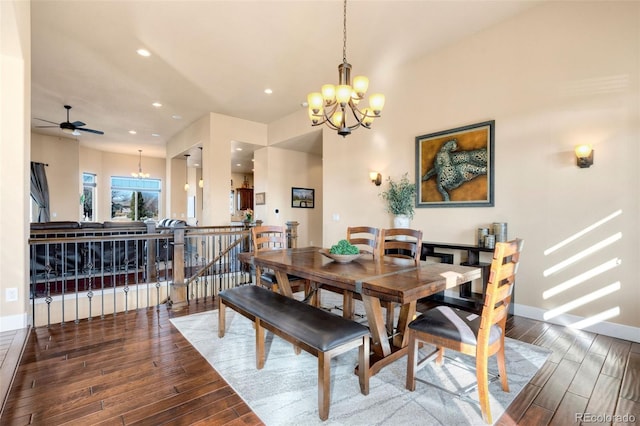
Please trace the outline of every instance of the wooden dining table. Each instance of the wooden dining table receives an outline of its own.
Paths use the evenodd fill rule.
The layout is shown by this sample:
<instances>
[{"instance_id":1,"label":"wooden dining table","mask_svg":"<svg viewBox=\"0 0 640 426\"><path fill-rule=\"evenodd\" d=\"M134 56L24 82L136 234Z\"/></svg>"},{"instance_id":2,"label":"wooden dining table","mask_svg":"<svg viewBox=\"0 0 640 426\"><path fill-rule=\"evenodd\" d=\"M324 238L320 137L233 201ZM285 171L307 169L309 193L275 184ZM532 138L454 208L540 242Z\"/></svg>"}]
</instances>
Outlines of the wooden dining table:
<instances>
[{"instance_id":1,"label":"wooden dining table","mask_svg":"<svg viewBox=\"0 0 640 426\"><path fill-rule=\"evenodd\" d=\"M320 289L324 286L330 287L333 291L344 290L359 294L363 302L372 340L371 349L370 374L374 375L383 367L403 356L407 353L407 330L409 322L415 317L417 300L481 277L481 269L476 267L436 263L421 263L417 265L412 261L385 256L378 260L366 255L349 263L338 263L320 253L320 247L304 247L245 254L241 259L254 265L273 270L277 279L279 291L286 296L293 297L288 274L309 280L316 289ZM383 313L383 302L393 302L400 305L400 313L393 333L387 330Z\"/></svg>"}]
</instances>

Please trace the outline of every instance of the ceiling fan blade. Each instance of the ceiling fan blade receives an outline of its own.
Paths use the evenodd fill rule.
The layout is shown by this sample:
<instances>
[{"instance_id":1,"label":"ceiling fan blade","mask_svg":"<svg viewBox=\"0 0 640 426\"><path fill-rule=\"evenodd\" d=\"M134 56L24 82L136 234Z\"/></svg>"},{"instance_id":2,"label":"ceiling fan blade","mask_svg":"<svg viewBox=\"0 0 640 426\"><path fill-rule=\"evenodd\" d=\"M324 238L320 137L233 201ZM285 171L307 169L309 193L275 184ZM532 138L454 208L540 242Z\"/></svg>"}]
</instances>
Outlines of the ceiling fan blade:
<instances>
[{"instance_id":1,"label":"ceiling fan blade","mask_svg":"<svg viewBox=\"0 0 640 426\"><path fill-rule=\"evenodd\" d=\"M76 121L72 123L71 124L76 127L84 126L87 125L83 122L79 121Z\"/></svg>"},{"instance_id":2,"label":"ceiling fan blade","mask_svg":"<svg viewBox=\"0 0 640 426\"><path fill-rule=\"evenodd\" d=\"M58 128L59 126L60 125L57 125L53 126L34 126L37 128Z\"/></svg>"},{"instance_id":3,"label":"ceiling fan blade","mask_svg":"<svg viewBox=\"0 0 640 426\"><path fill-rule=\"evenodd\" d=\"M97 134L103 135L105 133L102 131L85 128L77 128L76 130L88 132L92 133Z\"/></svg>"},{"instance_id":4,"label":"ceiling fan blade","mask_svg":"<svg viewBox=\"0 0 640 426\"><path fill-rule=\"evenodd\" d=\"M58 123L51 121L43 119L37 118L34 117L34 119L42 121L49 123L54 124L58 126L59 126L59 123Z\"/></svg>"}]
</instances>

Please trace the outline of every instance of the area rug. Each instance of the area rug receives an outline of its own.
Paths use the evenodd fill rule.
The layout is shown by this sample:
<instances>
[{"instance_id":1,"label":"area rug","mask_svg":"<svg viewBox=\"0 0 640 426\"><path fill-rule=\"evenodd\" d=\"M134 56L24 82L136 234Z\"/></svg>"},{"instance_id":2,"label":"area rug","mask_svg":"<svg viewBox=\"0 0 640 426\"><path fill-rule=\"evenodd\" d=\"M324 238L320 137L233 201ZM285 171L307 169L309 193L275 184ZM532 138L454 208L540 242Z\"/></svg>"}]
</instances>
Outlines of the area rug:
<instances>
[{"instance_id":1,"label":"area rug","mask_svg":"<svg viewBox=\"0 0 640 426\"><path fill-rule=\"evenodd\" d=\"M366 396L361 394L354 367L357 363L357 348L334 358L331 367L331 401L329 419L323 423L318 417L317 394L317 358L302 351L301 355L295 355L292 345L271 333L266 333L266 363L262 371L255 368L255 332L249 320L227 308L227 330L224 338L218 338L217 310L176 318L170 320L185 337L225 379L267 426L297 425L485 425L478 405L453 396L446 392L419 382L414 393L405 389L406 356L384 368L370 380L370 393ZM544 363L550 352L545 349L507 338L505 346L510 393L503 392L498 379L490 384L492 418L497 421L508 406ZM431 364L418 372L418 377L450 390L471 385L476 382L474 371L447 360L442 368ZM467 365L475 365L472 358L449 351L447 355ZM494 356L489 363L490 373L498 374ZM471 391L468 396L477 402L477 391ZM434 348L425 346L421 351L426 355Z\"/></svg>"}]
</instances>

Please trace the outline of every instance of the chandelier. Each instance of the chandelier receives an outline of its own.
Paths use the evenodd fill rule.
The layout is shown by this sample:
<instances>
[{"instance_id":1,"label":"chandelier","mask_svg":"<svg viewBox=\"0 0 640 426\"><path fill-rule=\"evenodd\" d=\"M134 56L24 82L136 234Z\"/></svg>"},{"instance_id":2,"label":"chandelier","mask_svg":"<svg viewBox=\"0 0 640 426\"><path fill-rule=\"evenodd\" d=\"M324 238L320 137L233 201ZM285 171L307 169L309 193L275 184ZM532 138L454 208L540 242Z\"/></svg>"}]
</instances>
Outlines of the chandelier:
<instances>
[{"instance_id":1,"label":"chandelier","mask_svg":"<svg viewBox=\"0 0 640 426\"><path fill-rule=\"evenodd\" d=\"M139 152L139 156L138 171L136 172L132 172L131 175L136 178L147 178L151 175L148 173L143 173L141 165L141 154L142 150L138 150Z\"/></svg>"},{"instance_id":2,"label":"chandelier","mask_svg":"<svg viewBox=\"0 0 640 426\"><path fill-rule=\"evenodd\" d=\"M385 102L385 97L381 94L372 94L369 98L369 107L359 108L360 101L364 99L369 83L368 77L362 76L356 76L351 85L351 67L346 58L346 12L347 8L345 0L343 14L343 62L338 66L339 76L339 85L327 84L323 85L320 92L310 93L307 98L309 117L314 127L326 123L330 128L337 130L339 135L346 137L353 130L361 126L369 129L374 119L379 117ZM349 112L353 115L355 122L348 118Z\"/></svg>"}]
</instances>

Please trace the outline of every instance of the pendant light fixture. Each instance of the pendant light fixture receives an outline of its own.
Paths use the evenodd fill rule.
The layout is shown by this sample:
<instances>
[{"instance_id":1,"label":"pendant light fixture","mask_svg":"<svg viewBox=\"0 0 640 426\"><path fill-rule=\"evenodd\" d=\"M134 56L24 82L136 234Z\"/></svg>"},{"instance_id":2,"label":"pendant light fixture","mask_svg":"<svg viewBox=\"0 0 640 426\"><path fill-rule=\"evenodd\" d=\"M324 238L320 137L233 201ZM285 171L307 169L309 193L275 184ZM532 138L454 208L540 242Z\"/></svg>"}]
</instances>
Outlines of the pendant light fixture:
<instances>
[{"instance_id":1,"label":"pendant light fixture","mask_svg":"<svg viewBox=\"0 0 640 426\"><path fill-rule=\"evenodd\" d=\"M369 129L374 119L379 117L384 106L385 98L383 94L372 94L369 98L369 106L365 108L359 108L360 101L364 99L369 83L368 77L362 76L356 76L351 84L351 67L346 58L346 40L347 32L346 21L347 1L344 0L343 17L343 62L338 66L339 76L339 85L327 84L323 85L321 91L310 93L307 98L309 117L313 126L326 124L331 128L338 131L339 135L346 137L353 130L361 126ZM349 117L349 112L353 115L355 122Z\"/></svg>"},{"instance_id":2,"label":"pendant light fixture","mask_svg":"<svg viewBox=\"0 0 640 426\"><path fill-rule=\"evenodd\" d=\"M132 172L131 175L136 178L147 178L151 175L148 173L143 173L141 165L141 154L142 150L138 150L139 152L139 156L138 171L136 172Z\"/></svg>"},{"instance_id":3,"label":"pendant light fixture","mask_svg":"<svg viewBox=\"0 0 640 426\"><path fill-rule=\"evenodd\" d=\"M190 155L191 154L185 154L185 179L184 190L187 191L189 190L188 175L188 159Z\"/></svg>"},{"instance_id":4,"label":"pendant light fixture","mask_svg":"<svg viewBox=\"0 0 640 426\"><path fill-rule=\"evenodd\" d=\"M204 187L203 172L203 167L201 167L200 178L198 184L199 188L203 188ZM203 162L202 153L203 148L201 147L199 147L200 151L200 163L202 166Z\"/></svg>"}]
</instances>

